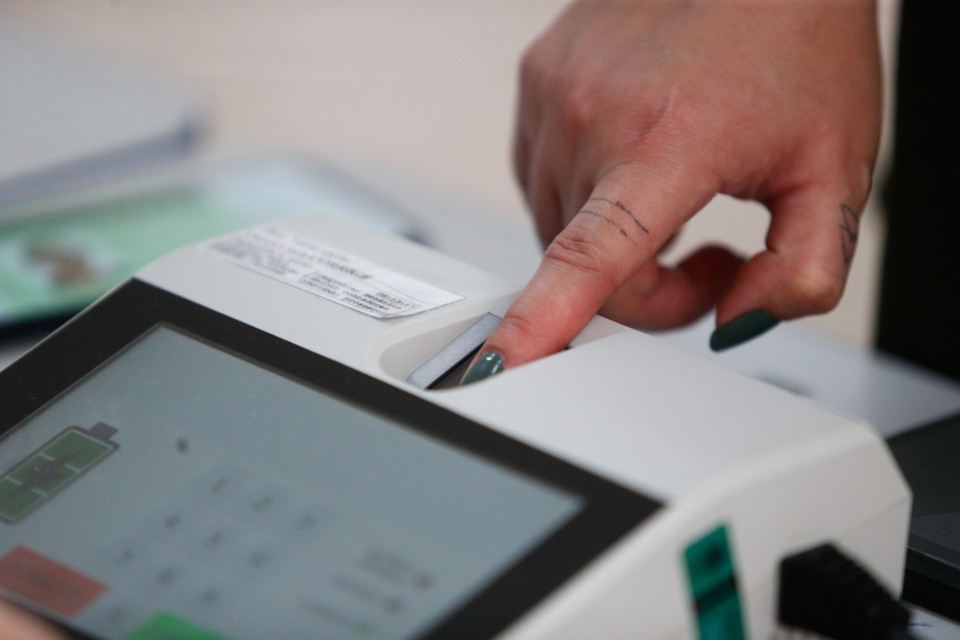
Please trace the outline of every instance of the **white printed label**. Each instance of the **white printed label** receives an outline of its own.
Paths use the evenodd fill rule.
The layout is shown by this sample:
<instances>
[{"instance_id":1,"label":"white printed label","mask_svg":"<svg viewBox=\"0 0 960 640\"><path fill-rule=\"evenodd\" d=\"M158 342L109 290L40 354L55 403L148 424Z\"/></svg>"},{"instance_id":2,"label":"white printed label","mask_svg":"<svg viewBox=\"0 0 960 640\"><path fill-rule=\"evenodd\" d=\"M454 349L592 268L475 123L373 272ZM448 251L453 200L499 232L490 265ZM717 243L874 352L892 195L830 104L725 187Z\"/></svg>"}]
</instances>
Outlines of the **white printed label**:
<instances>
[{"instance_id":1,"label":"white printed label","mask_svg":"<svg viewBox=\"0 0 960 640\"><path fill-rule=\"evenodd\" d=\"M284 229L272 226L263 226L204 243L203 248L240 265L369 315L381 319L412 315L460 300L462 296L425 283Z\"/></svg>"}]
</instances>

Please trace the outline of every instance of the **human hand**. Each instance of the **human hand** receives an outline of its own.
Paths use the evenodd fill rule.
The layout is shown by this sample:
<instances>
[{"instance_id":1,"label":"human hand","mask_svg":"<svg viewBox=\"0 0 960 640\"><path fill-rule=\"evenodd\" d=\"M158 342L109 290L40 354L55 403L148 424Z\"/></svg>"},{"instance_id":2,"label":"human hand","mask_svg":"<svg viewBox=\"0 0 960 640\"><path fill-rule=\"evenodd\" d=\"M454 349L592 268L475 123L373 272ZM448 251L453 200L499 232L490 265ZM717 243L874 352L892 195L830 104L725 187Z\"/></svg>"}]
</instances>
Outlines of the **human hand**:
<instances>
[{"instance_id":1,"label":"human hand","mask_svg":"<svg viewBox=\"0 0 960 640\"><path fill-rule=\"evenodd\" d=\"M0 637L4 640L67 640L64 636L42 621L30 614L7 603L0 599Z\"/></svg>"},{"instance_id":2,"label":"human hand","mask_svg":"<svg viewBox=\"0 0 960 640\"><path fill-rule=\"evenodd\" d=\"M547 249L540 266L486 344L479 373L515 366L563 349L598 310L612 319L648 331L687 324L717 305L714 349L733 345L782 320L831 310L841 297L856 244L859 217L870 190L881 121L881 85L875 11L872 0L720 0L656 2L587 0L573 3L524 55L516 129L515 170ZM701 247L672 269L657 263L657 254L679 228L719 193L760 201L771 211L765 249L746 260L718 246Z\"/></svg>"}]
</instances>

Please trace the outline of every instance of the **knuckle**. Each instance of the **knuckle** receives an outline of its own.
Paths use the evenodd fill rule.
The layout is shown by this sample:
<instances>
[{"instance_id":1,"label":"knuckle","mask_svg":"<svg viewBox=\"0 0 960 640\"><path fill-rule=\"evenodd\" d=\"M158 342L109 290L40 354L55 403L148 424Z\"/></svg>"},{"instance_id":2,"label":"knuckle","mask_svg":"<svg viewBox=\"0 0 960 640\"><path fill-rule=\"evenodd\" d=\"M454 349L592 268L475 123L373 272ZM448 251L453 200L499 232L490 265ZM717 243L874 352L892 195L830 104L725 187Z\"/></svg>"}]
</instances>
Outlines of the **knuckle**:
<instances>
[{"instance_id":1,"label":"knuckle","mask_svg":"<svg viewBox=\"0 0 960 640\"><path fill-rule=\"evenodd\" d=\"M567 87L562 106L562 119L567 128L582 128L593 122L596 116L598 99L597 92L591 83L573 78Z\"/></svg>"},{"instance_id":2,"label":"knuckle","mask_svg":"<svg viewBox=\"0 0 960 640\"><path fill-rule=\"evenodd\" d=\"M844 283L842 278L818 264L806 263L796 268L791 278L793 293L796 298L804 308L816 313L823 313L831 310L836 307L840 300L844 289Z\"/></svg>"},{"instance_id":3,"label":"knuckle","mask_svg":"<svg viewBox=\"0 0 960 640\"><path fill-rule=\"evenodd\" d=\"M556 115L561 126L569 128L581 128L595 120L602 100L602 86L595 78L603 76L589 65L576 61L558 61L546 47L535 42L524 54L520 63L520 82L522 90L529 96L540 101Z\"/></svg>"},{"instance_id":4,"label":"knuckle","mask_svg":"<svg viewBox=\"0 0 960 640\"><path fill-rule=\"evenodd\" d=\"M521 83L526 86L540 87L551 74L550 72L553 67L549 62L548 49L540 39L531 43L521 56L519 68L519 75Z\"/></svg>"},{"instance_id":5,"label":"knuckle","mask_svg":"<svg viewBox=\"0 0 960 640\"><path fill-rule=\"evenodd\" d=\"M498 328L498 333L513 344L527 344L532 342L540 335L540 331L535 324L525 315L517 311L509 310L502 319Z\"/></svg>"},{"instance_id":6,"label":"knuckle","mask_svg":"<svg viewBox=\"0 0 960 640\"><path fill-rule=\"evenodd\" d=\"M573 223L565 229L563 233L556 236L547 248L544 255L544 265L554 264L561 268L570 268L588 275L603 286L612 290L619 280L615 268L615 264L608 260L605 253L592 236L579 230Z\"/></svg>"},{"instance_id":7,"label":"knuckle","mask_svg":"<svg viewBox=\"0 0 960 640\"><path fill-rule=\"evenodd\" d=\"M525 84L532 83L539 75L539 66L537 50L532 46L523 53L519 67L520 77L521 83Z\"/></svg>"}]
</instances>

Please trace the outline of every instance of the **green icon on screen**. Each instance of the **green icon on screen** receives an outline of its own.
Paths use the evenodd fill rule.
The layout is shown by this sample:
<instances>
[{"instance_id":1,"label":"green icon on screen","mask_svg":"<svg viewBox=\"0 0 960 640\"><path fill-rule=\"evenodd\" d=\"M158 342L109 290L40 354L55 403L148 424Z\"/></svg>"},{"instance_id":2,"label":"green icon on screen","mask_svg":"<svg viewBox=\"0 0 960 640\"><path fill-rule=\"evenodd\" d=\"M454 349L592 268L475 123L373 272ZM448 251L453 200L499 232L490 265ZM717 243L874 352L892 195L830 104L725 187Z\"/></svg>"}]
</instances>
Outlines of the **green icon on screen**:
<instances>
[{"instance_id":1,"label":"green icon on screen","mask_svg":"<svg viewBox=\"0 0 960 640\"><path fill-rule=\"evenodd\" d=\"M167 612L158 612L132 633L125 636L124 640L226 640L224 636L206 630Z\"/></svg>"},{"instance_id":2,"label":"green icon on screen","mask_svg":"<svg viewBox=\"0 0 960 640\"><path fill-rule=\"evenodd\" d=\"M117 429L104 423L99 423L88 429L75 426L68 427L0 476L0 521L13 524L18 522L34 511L116 450L119 445L109 439L116 433Z\"/></svg>"}]
</instances>

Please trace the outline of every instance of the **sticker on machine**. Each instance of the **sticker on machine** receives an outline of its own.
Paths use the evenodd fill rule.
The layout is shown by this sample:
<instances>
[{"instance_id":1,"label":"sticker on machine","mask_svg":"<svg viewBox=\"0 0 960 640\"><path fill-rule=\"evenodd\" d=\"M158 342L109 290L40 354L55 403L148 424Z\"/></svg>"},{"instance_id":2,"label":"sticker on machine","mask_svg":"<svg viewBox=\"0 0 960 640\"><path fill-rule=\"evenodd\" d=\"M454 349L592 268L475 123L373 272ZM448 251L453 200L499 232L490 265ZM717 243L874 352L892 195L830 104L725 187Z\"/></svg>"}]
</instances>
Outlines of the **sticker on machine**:
<instances>
[{"instance_id":1,"label":"sticker on machine","mask_svg":"<svg viewBox=\"0 0 960 640\"><path fill-rule=\"evenodd\" d=\"M359 257L276 226L261 226L207 242L203 245L204 249L237 264L379 319L413 315L461 300L462 296L399 273Z\"/></svg>"}]
</instances>

